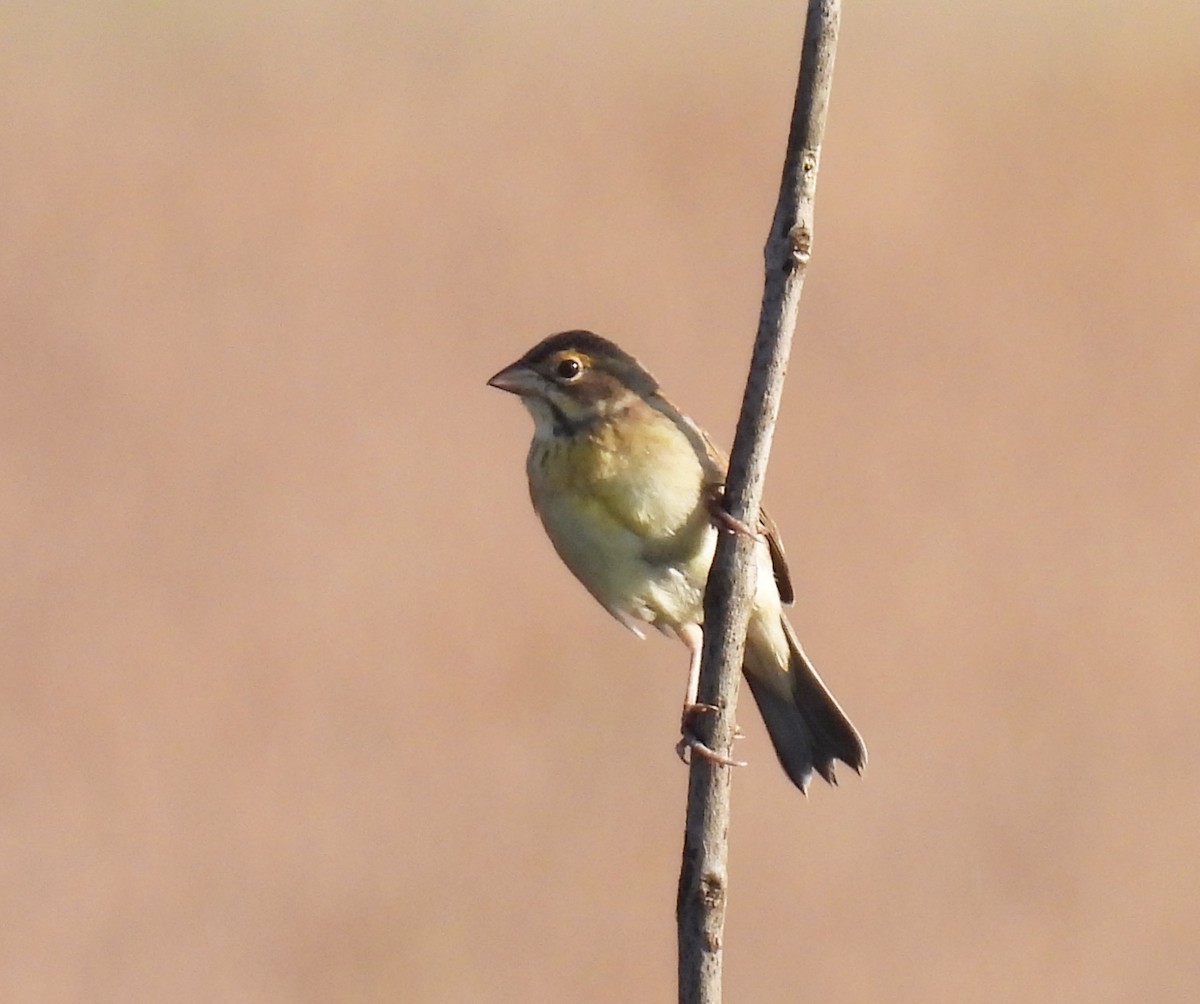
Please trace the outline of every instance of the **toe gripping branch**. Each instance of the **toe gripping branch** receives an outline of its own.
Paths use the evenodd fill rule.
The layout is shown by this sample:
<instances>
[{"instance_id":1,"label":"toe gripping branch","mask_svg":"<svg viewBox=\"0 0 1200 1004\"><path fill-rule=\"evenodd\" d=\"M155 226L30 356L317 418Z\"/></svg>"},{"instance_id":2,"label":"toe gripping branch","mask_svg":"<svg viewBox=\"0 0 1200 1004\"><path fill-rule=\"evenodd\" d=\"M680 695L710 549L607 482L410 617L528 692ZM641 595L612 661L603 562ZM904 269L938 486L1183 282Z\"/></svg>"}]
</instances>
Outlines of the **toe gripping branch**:
<instances>
[{"instance_id":1,"label":"toe gripping branch","mask_svg":"<svg viewBox=\"0 0 1200 1004\"><path fill-rule=\"evenodd\" d=\"M711 521L717 528L726 532L740 534L748 537L759 543L765 543L766 537L729 513L725 506L723 489L717 488L714 492L708 495L706 502Z\"/></svg>"}]
</instances>

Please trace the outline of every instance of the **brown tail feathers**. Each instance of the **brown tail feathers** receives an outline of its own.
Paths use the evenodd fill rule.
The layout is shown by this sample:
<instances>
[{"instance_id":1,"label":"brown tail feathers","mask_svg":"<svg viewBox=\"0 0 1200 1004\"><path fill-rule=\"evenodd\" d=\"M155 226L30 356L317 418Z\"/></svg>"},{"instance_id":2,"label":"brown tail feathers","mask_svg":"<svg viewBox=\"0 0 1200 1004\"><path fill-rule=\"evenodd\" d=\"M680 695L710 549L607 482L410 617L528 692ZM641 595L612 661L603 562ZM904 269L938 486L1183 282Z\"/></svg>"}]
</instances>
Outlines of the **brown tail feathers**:
<instances>
[{"instance_id":1,"label":"brown tail feathers","mask_svg":"<svg viewBox=\"0 0 1200 1004\"><path fill-rule=\"evenodd\" d=\"M781 765L793 783L805 794L814 771L830 784L836 784L833 763L839 759L860 774L867 761L867 752L861 737L821 679L800 646L792 628L784 617L783 624L790 651L789 670L791 693L787 698L766 682L765 675L752 666L753 654L748 650L745 676L762 716Z\"/></svg>"}]
</instances>

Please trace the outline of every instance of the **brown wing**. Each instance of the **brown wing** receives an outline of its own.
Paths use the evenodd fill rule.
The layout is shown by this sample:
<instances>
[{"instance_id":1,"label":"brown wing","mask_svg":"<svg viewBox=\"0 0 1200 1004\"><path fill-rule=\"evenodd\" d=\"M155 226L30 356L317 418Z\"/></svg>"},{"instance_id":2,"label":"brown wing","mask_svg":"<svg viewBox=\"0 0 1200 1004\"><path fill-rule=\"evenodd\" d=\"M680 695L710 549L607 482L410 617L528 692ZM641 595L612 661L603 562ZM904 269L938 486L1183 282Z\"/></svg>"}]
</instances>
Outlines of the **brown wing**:
<instances>
[{"instance_id":1,"label":"brown wing","mask_svg":"<svg viewBox=\"0 0 1200 1004\"><path fill-rule=\"evenodd\" d=\"M760 509L759 529L766 537L775 578L781 602L785 605L792 605L795 598L789 570L778 528L765 509Z\"/></svg>"}]
</instances>

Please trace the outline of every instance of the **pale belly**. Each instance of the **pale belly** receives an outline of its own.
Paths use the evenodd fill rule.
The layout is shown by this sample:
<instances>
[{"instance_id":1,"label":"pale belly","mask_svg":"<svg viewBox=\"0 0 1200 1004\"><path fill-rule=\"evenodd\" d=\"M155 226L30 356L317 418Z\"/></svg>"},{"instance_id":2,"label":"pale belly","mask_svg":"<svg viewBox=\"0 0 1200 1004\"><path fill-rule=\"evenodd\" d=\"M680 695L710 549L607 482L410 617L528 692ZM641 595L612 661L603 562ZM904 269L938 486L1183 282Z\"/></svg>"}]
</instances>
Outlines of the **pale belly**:
<instances>
[{"instance_id":1,"label":"pale belly","mask_svg":"<svg viewBox=\"0 0 1200 1004\"><path fill-rule=\"evenodd\" d=\"M576 497L569 500L561 497L542 499L539 509L543 524L559 556L578 579L609 612L637 634L642 635L639 624L648 624L672 635L683 626L703 622L703 594L718 532L711 526L704 526L683 553L667 557L648 557L655 545L612 519L599 503L584 501Z\"/></svg>"}]
</instances>

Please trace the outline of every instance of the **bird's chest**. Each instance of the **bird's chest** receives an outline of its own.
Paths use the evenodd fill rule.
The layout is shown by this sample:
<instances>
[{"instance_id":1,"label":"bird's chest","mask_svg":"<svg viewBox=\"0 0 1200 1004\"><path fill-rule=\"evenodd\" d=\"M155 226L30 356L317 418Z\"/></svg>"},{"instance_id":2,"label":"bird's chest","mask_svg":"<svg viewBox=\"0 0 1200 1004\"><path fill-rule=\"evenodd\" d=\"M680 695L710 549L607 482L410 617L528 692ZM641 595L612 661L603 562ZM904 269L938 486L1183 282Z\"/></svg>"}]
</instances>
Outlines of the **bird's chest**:
<instances>
[{"instance_id":1,"label":"bird's chest","mask_svg":"<svg viewBox=\"0 0 1200 1004\"><path fill-rule=\"evenodd\" d=\"M532 500L550 538L565 563L601 603L628 623L629 618L655 623L691 613L701 598L714 535L702 500L703 470L685 438L654 428L639 430L636 442L614 430L599 430L593 435L534 440L527 462Z\"/></svg>"},{"instance_id":2,"label":"bird's chest","mask_svg":"<svg viewBox=\"0 0 1200 1004\"><path fill-rule=\"evenodd\" d=\"M539 512L577 513L577 517L626 529L648 545L679 534L690 523L701 503L703 471L689 443L672 427L654 423L632 431L606 424L588 434L534 439L528 459L528 474L532 499Z\"/></svg>"}]
</instances>

